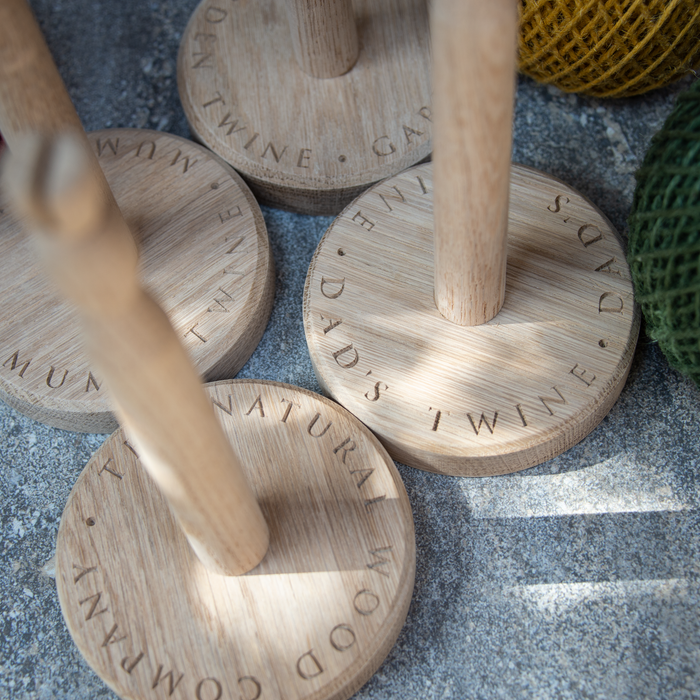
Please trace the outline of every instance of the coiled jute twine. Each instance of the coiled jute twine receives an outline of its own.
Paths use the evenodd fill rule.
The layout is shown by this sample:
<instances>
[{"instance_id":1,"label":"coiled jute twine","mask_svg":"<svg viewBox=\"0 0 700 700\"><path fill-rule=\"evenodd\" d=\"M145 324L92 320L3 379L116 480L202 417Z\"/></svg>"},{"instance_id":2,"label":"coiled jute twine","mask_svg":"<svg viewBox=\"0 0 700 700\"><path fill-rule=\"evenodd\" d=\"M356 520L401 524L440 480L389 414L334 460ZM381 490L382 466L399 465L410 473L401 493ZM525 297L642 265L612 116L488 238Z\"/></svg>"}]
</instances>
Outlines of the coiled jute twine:
<instances>
[{"instance_id":1,"label":"coiled jute twine","mask_svg":"<svg viewBox=\"0 0 700 700\"><path fill-rule=\"evenodd\" d=\"M635 296L645 317L647 334L658 343L671 365L691 378L700 388L700 79L679 96L676 105L661 130L654 136L642 166L636 174L637 182L629 224L628 260L635 286Z\"/></svg>"},{"instance_id":2,"label":"coiled jute twine","mask_svg":"<svg viewBox=\"0 0 700 700\"><path fill-rule=\"evenodd\" d=\"M554 85L564 91L600 97L627 97L640 94L667 84L681 77L700 65L700 0L521 0L521 16L519 68L521 72L540 82Z\"/></svg>"}]
</instances>

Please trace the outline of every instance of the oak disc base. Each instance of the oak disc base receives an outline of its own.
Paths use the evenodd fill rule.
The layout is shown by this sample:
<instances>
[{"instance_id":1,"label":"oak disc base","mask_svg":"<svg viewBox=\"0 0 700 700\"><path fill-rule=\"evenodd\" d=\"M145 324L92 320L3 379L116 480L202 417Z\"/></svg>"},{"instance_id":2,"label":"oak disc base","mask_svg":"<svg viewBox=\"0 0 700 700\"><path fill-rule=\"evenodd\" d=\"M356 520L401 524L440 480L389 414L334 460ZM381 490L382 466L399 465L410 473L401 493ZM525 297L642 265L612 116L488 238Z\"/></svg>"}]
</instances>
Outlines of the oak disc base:
<instances>
[{"instance_id":1,"label":"oak disc base","mask_svg":"<svg viewBox=\"0 0 700 700\"><path fill-rule=\"evenodd\" d=\"M477 327L461 327L446 320L438 313L433 297L433 238L432 163L412 169L367 191L343 212L323 237L308 271L304 302L305 333L320 386L376 433L395 459L415 467L451 475L474 476L501 474L524 469L556 456L586 436L605 417L621 390L628 373L641 323L620 238L603 214L578 193L552 177L520 166L513 166L511 177L507 282L504 307L492 321Z\"/></svg>"},{"instance_id":2,"label":"oak disc base","mask_svg":"<svg viewBox=\"0 0 700 700\"><path fill-rule=\"evenodd\" d=\"M335 214L370 185L425 159L431 153L430 55L427 7L423 0L355 0L353 4L361 51L356 65L344 75L328 79L314 78L301 70L295 60L284 0L242 0L231 4L203 0L191 18L182 41L178 58L178 85L182 104L193 134L237 169L246 179L260 202L305 214Z\"/></svg>"},{"instance_id":3,"label":"oak disc base","mask_svg":"<svg viewBox=\"0 0 700 700\"><path fill-rule=\"evenodd\" d=\"M191 141L160 132L134 129L117 129L92 132L88 137L123 214L139 246L143 283L163 308L199 372L207 381L233 377L252 354L267 326L274 295L274 265L261 212L250 191L237 174L217 156ZM117 426L101 377L93 371L83 352L78 321L69 303L61 299L39 260L30 239L6 203L4 193L0 195L0 293L0 399L30 417L59 428L89 432L112 432Z\"/></svg>"},{"instance_id":4,"label":"oak disc base","mask_svg":"<svg viewBox=\"0 0 700 700\"><path fill-rule=\"evenodd\" d=\"M208 572L192 552L164 500L118 430L90 461L74 488L63 515L57 543L57 582L62 611L75 642L94 670L123 698L151 698L156 687L159 695L214 700L219 698L312 699L349 697L371 676L393 645L405 619L412 594L415 566L413 520L404 487L391 460L374 436L351 415L326 398L287 385L243 380L206 385L218 415L236 448L270 529L271 541L267 556L254 570L241 577L225 577Z\"/></svg>"}]
</instances>

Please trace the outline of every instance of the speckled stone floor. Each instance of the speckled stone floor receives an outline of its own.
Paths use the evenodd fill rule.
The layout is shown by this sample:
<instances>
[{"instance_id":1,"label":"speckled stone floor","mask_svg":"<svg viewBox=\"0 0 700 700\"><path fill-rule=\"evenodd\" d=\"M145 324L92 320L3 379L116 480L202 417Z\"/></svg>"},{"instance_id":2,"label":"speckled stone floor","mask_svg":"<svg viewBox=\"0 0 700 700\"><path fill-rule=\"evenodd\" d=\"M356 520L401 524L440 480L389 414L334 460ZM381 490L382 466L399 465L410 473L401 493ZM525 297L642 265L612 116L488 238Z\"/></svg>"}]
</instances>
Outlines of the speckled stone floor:
<instances>
[{"instance_id":1,"label":"speckled stone floor","mask_svg":"<svg viewBox=\"0 0 700 700\"><path fill-rule=\"evenodd\" d=\"M593 433L570 451L538 467L514 475L475 480L440 477L399 465L415 514L418 570L413 601L404 630L385 663L356 697L365 699L424 698L690 699L700 697L700 537L699 518L700 390L669 368L661 353L642 335L628 382L616 406ZM58 524L68 493L88 458L105 437L47 428L0 404L0 492L2 496L0 579L0 698L80 700L115 697L82 660L62 621L51 567ZM175 86L175 61L179 40L196 0L106 3L101 0L32 0L32 4L86 128L147 127L189 136ZM593 200L624 234L634 186L633 175L654 132L660 128L680 87L674 86L643 97L613 102L570 96L521 78L518 85L513 159L561 178ZM264 209L277 267L277 295L272 318L262 342L239 376L272 379L319 391L302 334L302 290L310 258L330 219L300 216Z\"/></svg>"}]
</instances>

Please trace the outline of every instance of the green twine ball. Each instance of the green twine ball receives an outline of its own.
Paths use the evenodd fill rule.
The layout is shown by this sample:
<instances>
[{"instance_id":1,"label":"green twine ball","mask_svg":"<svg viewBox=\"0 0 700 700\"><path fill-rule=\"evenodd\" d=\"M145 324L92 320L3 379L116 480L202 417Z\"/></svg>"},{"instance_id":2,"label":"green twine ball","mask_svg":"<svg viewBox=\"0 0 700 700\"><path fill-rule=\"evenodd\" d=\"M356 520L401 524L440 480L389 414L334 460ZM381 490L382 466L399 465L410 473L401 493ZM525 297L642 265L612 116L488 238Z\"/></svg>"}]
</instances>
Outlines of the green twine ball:
<instances>
[{"instance_id":1,"label":"green twine ball","mask_svg":"<svg viewBox=\"0 0 700 700\"><path fill-rule=\"evenodd\" d=\"M645 317L648 336L656 340L672 366L691 378L700 388L700 81L696 81L690 89L680 95L674 109L659 132L654 136L642 166L636 174L637 182L629 223L630 229L628 258L635 287L635 295Z\"/></svg>"}]
</instances>

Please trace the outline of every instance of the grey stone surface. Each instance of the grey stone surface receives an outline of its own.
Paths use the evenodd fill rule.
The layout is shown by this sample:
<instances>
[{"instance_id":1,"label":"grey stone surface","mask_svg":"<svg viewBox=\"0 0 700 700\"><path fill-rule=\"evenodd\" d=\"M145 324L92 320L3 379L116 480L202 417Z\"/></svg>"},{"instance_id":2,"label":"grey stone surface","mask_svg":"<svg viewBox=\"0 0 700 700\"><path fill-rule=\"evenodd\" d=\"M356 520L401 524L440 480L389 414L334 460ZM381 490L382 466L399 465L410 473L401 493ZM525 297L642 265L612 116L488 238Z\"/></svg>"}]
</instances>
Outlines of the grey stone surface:
<instances>
[{"instance_id":1,"label":"grey stone surface","mask_svg":"<svg viewBox=\"0 0 700 700\"><path fill-rule=\"evenodd\" d=\"M418 561L415 594L406 624L388 660L356 697L374 700L400 698L700 698L700 537L699 518L700 390L669 368L657 347L642 336L628 383L612 412L590 436L562 456L520 474L477 480L441 477L399 466L415 515ZM103 438L47 428L0 404L0 492L2 496L0 547L0 698L82 700L115 697L85 664L72 642L61 617L51 565L60 513L79 472ZM175 66L178 42L196 0L140 1L33 0L32 4L87 129L123 126L157 128L189 136L176 91ZM589 196L623 232L634 186L633 174L652 136L670 110L679 85L637 98L608 102L573 96L520 79L516 112L514 159L556 175ZM301 304L304 279L312 252L331 219L296 216L269 209L264 211L278 269L276 305L264 340L239 376L274 379L318 391L303 336Z\"/></svg>"}]
</instances>

